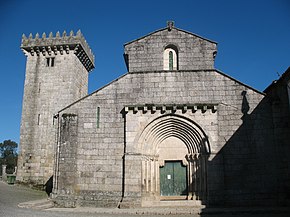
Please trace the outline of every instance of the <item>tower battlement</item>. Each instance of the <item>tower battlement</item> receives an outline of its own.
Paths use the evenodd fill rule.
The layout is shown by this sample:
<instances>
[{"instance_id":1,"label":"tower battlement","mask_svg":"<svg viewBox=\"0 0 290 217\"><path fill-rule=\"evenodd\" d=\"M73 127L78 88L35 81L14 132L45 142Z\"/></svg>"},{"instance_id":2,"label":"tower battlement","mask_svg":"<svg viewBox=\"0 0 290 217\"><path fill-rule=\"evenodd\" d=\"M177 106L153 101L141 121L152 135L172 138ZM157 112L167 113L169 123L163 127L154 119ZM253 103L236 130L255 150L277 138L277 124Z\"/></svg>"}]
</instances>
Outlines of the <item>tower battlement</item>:
<instances>
[{"instance_id":1,"label":"tower battlement","mask_svg":"<svg viewBox=\"0 0 290 217\"><path fill-rule=\"evenodd\" d=\"M75 34L71 30L68 36L65 30L61 36L59 30L54 37L52 32L50 32L48 38L44 32L41 38L37 32L34 38L31 32L27 38L24 33L22 36L21 49L27 54L34 56L35 54L39 56L41 54L45 56L56 55L58 54L63 55L64 53L68 54L72 51L78 58L87 70L89 73L94 67L94 55L80 30Z\"/></svg>"}]
</instances>

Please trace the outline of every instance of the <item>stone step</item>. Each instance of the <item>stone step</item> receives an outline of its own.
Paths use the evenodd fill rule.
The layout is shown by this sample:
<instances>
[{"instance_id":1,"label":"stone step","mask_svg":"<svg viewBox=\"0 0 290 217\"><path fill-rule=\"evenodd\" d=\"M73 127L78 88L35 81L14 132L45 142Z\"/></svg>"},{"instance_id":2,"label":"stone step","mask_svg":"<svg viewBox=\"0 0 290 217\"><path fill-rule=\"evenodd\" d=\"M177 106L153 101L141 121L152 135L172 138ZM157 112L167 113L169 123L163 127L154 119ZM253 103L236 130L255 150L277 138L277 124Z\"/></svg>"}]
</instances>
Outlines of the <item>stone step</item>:
<instances>
[{"instance_id":1,"label":"stone step","mask_svg":"<svg viewBox=\"0 0 290 217\"><path fill-rule=\"evenodd\" d=\"M48 209L54 207L54 204L52 200L48 198L43 199L39 200L25 202L18 204L18 207L23 208L40 209Z\"/></svg>"},{"instance_id":2,"label":"stone step","mask_svg":"<svg viewBox=\"0 0 290 217\"><path fill-rule=\"evenodd\" d=\"M166 201L143 201L142 203L142 207L190 207L188 208L193 207L203 208L205 207L200 200L170 200Z\"/></svg>"}]
</instances>

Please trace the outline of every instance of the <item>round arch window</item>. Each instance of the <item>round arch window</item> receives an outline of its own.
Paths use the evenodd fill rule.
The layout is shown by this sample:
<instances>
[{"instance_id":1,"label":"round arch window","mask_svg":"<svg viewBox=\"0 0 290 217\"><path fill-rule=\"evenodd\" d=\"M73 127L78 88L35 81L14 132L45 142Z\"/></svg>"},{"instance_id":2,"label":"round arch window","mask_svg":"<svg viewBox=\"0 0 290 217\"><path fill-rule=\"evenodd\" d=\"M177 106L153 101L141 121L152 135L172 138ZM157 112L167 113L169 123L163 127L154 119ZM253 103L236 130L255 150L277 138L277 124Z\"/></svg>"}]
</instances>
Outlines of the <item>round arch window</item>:
<instances>
[{"instance_id":1,"label":"round arch window","mask_svg":"<svg viewBox=\"0 0 290 217\"><path fill-rule=\"evenodd\" d=\"M166 70L178 70L178 58L176 50L170 47L167 47L164 51L163 58L164 62L163 60L163 69Z\"/></svg>"}]
</instances>

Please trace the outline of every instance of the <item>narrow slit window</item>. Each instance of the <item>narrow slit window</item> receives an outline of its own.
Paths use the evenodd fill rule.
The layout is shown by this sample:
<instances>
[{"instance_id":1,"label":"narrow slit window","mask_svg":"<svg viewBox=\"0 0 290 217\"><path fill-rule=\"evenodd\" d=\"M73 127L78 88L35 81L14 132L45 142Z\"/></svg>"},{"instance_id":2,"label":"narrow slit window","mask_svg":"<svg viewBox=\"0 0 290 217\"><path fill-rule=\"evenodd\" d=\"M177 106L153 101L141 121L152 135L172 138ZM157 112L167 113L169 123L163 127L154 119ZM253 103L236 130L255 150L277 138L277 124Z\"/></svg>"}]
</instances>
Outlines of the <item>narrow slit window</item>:
<instances>
[{"instance_id":1,"label":"narrow slit window","mask_svg":"<svg viewBox=\"0 0 290 217\"><path fill-rule=\"evenodd\" d=\"M48 57L50 58L46 58L46 67L54 67L55 65L55 57Z\"/></svg>"},{"instance_id":2,"label":"narrow slit window","mask_svg":"<svg viewBox=\"0 0 290 217\"><path fill-rule=\"evenodd\" d=\"M177 48L172 45L166 48L165 49L163 53L163 70L178 70L178 52Z\"/></svg>"},{"instance_id":3,"label":"narrow slit window","mask_svg":"<svg viewBox=\"0 0 290 217\"><path fill-rule=\"evenodd\" d=\"M173 70L173 53L171 50L169 53L169 70Z\"/></svg>"},{"instance_id":4,"label":"narrow slit window","mask_svg":"<svg viewBox=\"0 0 290 217\"><path fill-rule=\"evenodd\" d=\"M100 107L97 107L96 112L96 127L99 128L100 116Z\"/></svg>"},{"instance_id":5,"label":"narrow slit window","mask_svg":"<svg viewBox=\"0 0 290 217\"><path fill-rule=\"evenodd\" d=\"M37 124L40 125L40 114L38 114L37 120Z\"/></svg>"},{"instance_id":6,"label":"narrow slit window","mask_svg":"<svg viewBox=\"0 0 290 217\"><path fill-rule=\"evenodd\" d=\"M55 58L53 58L55 57L51 58L51 67L54 67L54 62Z\"/></svg>"}]
</instances>

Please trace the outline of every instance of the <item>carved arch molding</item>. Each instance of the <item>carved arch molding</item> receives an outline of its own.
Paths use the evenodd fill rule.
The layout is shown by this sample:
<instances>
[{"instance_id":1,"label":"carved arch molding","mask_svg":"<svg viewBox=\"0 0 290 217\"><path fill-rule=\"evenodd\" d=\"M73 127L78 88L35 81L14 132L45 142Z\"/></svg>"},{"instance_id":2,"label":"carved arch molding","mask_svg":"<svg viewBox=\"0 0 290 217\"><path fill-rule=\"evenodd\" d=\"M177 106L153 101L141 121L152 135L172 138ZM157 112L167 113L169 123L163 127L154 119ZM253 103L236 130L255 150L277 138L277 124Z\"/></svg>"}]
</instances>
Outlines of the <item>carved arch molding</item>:
<instances>
[{"instance_id":1,"label":"carved arch molding","mask_svg":"<svg viewBox=\"0 0 290 217\"><path fill-rule=\"evenodd\" d=\"M207 162L211 151L209 142L206 134L200 126L192 120L181 115L170 113L155 118L150 123L143 127L142 132L136 135L134 142L136 147L135 151L139 154L141 162L141 193L143 199L147 197L154 200L162 200L160 192L160 168L162 168L167 161L181 161L186 168L187 190L186 198L190 200L198 200L205 201L207 193Z\"/></svg>"}]
</instances>

